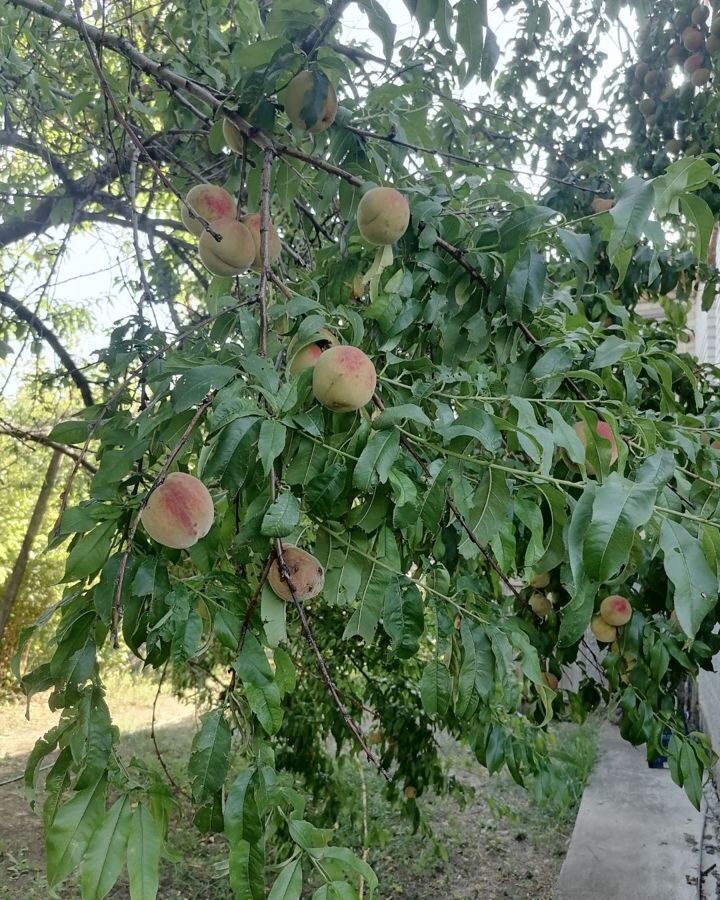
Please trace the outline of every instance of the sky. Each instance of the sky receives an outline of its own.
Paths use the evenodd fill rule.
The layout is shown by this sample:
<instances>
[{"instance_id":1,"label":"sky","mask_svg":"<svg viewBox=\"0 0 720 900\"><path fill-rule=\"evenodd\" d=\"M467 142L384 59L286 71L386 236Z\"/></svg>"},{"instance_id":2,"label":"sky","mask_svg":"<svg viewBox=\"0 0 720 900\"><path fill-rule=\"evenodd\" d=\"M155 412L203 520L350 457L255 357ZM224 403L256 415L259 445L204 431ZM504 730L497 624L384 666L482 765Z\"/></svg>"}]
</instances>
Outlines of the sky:
<instances>
[{"instance_id":1,"label":"sky","mask_svg":"<svg viewBox=\"0 0 720 900\"><path fill-rule=\"evenodd\" d=\"M92 325L75 340L66 343L77 360L90 360L95 352L107 345L107 337L114 323L130 314L134 309L133 298L123 282L123 278L136 278L136 266L129 230L105 225L94 227L91 233L83 233L72 238L53 285L48 290L49 299L54 302L82 307L90 311ZM382 56L382 47L378 38L368 29L366 16L355 5L351 5L343 18L343 41L364 41L372 52ZM0 396L12 396L20 385L23 372L31 371L33 362L29 354L22 354L19 364L11 357L4 362L0 361ZM383 0L383 7L396 25L398 38L414 37L418 29L402 0ZM497 36L501 51L512 53L515 23L491 8L490 23ZM19 279L7 289L33 307L37 301L39 288L43 282ZM620 59L620 51L610 39L606 50L610 55L608 66L616 66ZM472 82L463 92L468 99L476 99L486 88ZM157 305L157 316L162 327L170 327L164 306ZM141 233L141 245L146 240ZM57 240L63 235L58 231Z\"/></svg>"}]
</instances>

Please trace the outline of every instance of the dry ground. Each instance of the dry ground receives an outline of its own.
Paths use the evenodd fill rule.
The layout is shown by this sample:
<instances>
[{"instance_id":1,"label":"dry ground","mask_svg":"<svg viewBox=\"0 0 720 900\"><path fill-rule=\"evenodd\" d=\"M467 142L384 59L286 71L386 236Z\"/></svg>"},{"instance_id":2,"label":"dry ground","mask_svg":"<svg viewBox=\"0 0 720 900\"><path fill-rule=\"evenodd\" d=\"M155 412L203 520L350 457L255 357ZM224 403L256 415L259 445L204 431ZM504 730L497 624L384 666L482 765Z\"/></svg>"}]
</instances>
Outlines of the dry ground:
<instances>
[{"instance_id":1,"label":"dry ground","mask_svg":"<svg viewBox=\"0 0 720 900\"><path fill-rule=\"evenodd\" d=\"M381 900L459 900L470 897L485 900L550 900L572 828L574 811L558 812L536 805L524 791L502 776L489 779L468 753L449 743L445 753L460 781L475 788L475 794L463 809L451 798L436 797L422 798L437 835L437 843L410 833L406 822L391 811L371 773L367 776L370 819L381 823L386 839L384 847L369 855L379 875ZM0 900L46 900L50 895L43 876L43 844L38 820L25 803L22 780L0 786ZM213 864L222 857L222 841L198 836L187 820L176 823L171 836L182 855L180 862L165 865L159 897L163 900L230 900L231 895L224 879L216 877ZM22 772L25 756L38 736L54 723L56 716L48 712L41 697L35 699L28 722L21 704L0 705L0 783ZM154 759L149 733L153 688L125 688L109 694L113 718L124 734L122 752ZM196 709L167 695L157 705L157 740L172 770L181 778L196 722ZM593 729L585 729L579 751L592 754ZM65 900L80 897L75 884L68 882L57 895ZM126 884L121 883L109 896L115 900L128 897ZM338 836L357 847L359 836L348 831Z\"/></svg>"}]
</instances>

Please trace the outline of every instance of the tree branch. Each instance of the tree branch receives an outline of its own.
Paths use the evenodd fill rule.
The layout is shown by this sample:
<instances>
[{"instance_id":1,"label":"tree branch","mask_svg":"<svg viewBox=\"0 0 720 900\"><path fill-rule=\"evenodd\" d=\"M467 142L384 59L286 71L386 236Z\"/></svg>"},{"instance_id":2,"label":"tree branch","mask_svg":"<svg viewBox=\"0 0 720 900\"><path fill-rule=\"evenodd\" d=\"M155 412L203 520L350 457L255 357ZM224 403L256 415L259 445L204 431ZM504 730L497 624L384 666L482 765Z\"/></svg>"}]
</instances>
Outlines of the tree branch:
<instances>
[{"instance_id":1,"label":"tree branch","mask_svg":"<svg viewBox=\"0 0 720 900\"><path fill-rule=\"evenodd\" d=\"M46 148L29 139L9 130L0 130L0 146L11 147L42 158L49 166L55 175L63 182L67 184L72 182L71 176L62 160Z\"/></svg>"},{"instance_id":2,"label":"tree branch","mask_svg":"<svg viewBox=\"0 0 720 900\"><path fill-rule=\"evenodd\" d=\"M0 433L16 439L23 442L27 441L48 447L67 456L80 464L91 474L95 474L98 470L95 466L80 456L79 448L61 444L51 440L41 432L31 431L12 424L0 418Z\"/></svg>"},{"instance_id":3,"label":"tree branch","mask_svg":"<svg viewBox=\"0 0 720 900\"><path fill-rule=\"evenodd\" d=\"M94 402L90 385L54 332L50 329L28 308L22 303L4 290L0 290L0 304L12 310L16 317L30 326L38 336L51 346L81 393L85 406L92 406Z\"/></svg>"}]
</instances>

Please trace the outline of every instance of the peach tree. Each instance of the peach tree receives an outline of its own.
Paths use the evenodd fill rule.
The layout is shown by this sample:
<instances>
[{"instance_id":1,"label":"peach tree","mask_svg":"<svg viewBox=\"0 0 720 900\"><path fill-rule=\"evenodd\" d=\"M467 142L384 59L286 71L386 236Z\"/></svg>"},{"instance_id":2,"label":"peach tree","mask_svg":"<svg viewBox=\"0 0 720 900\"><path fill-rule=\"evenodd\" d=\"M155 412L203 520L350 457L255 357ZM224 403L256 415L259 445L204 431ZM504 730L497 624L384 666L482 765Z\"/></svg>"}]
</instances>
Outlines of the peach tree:
<instances>
[{"instance_id":1,"label":"peach tree","mask_svg":"<svg viewBox=\"0 0 720 900\"><path fill-rule=\"evenodd\" d=\"M133 7L123 0L96 6L11 0L0 15L1 79L8 96L0 145L10 149L0 236L9 284L0 293L2 337L26 330L58 350L59 340L34 308L13 295L14 272L33 266L51 281L69 241L89 239L103 223L130 253L122 265L129 310L90 369L60 354L62 376L79 389L85 406L45 438L73 458L51 545L67 545L63 598L22 635L13 665L27 698L46 690L59 719L31 753L24 781L34 806L42 763L56 753L44 779L42 814L51 887L78 869L82 898L103 898L127 865L131 898L156 897L168 826L183 787L160 761L122 758L98 654L121 646L178 686L203 685L208 701L186 768L195 828L224 836L229 884L237 898L298 898L310 884L317 900L373 893L377 878L364 859L333 841L332 824L356 805L338 775L353 757L377 768L391 798L424 830L423 792L453 787L435 743L440 731L464 741L482 765L551 796L566 789L549 727L554 720L581 719L603 703L618 707L623 737L669 759L672 775L696 804L714 757L706 737L690 729L675 695L718 650L720 420L715 370L677 349L686 334L683 286L715 272L706 262L715 219L702 193L719 187L716 157L682 156L652 178L622 175L605 148L592 165L556 171L552 148L517 128L520 102L491 24L500 17L481 0L407 2L413 25L404 36L377 0L275 0ZM542 5L522 10L524 27L543 34ZM660 321L639 315L638 304L659 297L666 311ZM567 128L586 95L582 82L568 103ZM26 646L40 633L44 650L26 663ZM359 15L369 39L349 39ZM84 500L67 500L82 482Z\"/></svg>"}]
</instances>

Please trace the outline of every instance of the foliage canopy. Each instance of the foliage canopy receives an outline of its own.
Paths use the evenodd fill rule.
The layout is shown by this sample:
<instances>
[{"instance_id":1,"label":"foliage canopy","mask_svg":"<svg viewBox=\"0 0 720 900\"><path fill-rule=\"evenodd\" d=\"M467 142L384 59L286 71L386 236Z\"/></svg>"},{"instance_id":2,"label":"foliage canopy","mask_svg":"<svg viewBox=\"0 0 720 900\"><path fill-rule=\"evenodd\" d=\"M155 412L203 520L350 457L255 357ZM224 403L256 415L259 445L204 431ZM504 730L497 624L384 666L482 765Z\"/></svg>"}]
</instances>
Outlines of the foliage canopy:
<instances>
[{"instance_id":1,"label":"foliage canopy","mask_svg":"<svg viewBox=\"0 0 720 900\"><path fill-rule=\"evenodd\" d=\"M86 406L49 436L95 459L86 499L62 508L50 545L66 545L63 600L22 636L15 667L27 696L47 690L60 722L35 746L25 777L32 803L41 761L56 749L43 808L50 885L60 884L78 866L83 898L105 897L126 863L132 898L154 897L174 790L147 760L121 760L97 661L98 650L120 640L151 669L170 669L179 684L221 675L187 763L197 828L226 836L230 884L238 898L265 897L266 859L280 842L293 848L269 890L271 898L300 897L304 879L314 872L317 898L355 898L359 877L373 890L376 875L327 830L344 801L334 789L335 755L366 754L388 775L388 791L423 828L422 791L449 786L432 736L440 728L464 740L491 774L505 767L520 784L531 776L549 794L563 792L563 776L546 730L552 718L583 717L603 701L618 702L624 738L657 754L668 731L671 772L696 804L713 754L704 736L687 732L674 693L716 653L720 533L717 374L676 349L686 330L687 298L695 276L704 278L711 303L716 272L706 262L719 183L716 157L687 155L626 177L650 130L623 145L625 67L611 72L600 46L622 32L631 8L584 2L562 17L548 3L498 4L518 29L503 56L483 0L409 2L414 34L405 38L377 0L357 0L383 55L345 37L345 0L133 5L124 1L56 7L37 0L12 0L0 17L0 79L7 103L0 143L7 151L0 243L6 280L33 266L51 281L67 243L107 222L129 231L136 262L124 274L137 302L89 374L51 344ZM223 186L266 228L271 218L283 242L279 263L270 268L266 241L257 274L210 277L198 259L196 242L178 220L180 198L204 181ZM374 403L357 412L332 412L314 402L311 369L290 375L287 351L322 339L324 333L369 355L379 374ZM213 528L186 552L161 548L137 524L150 492L176 468L201 477L216 503ZM410 205L411 225L389 253L363 242L354 220L360 197L376 184L397 187ZM265 582L269 566L288 543L311 550L326 571L323 593L307 603L281 601ZM283 88L305 67L314 74L301 119L318 118L332 83L341 102L333 126L312 136L291 127L282 105ZM629 597L635 613L602 660L586 631L605 596ZM2 290L1 338L10 341L19 327L61 347L42 301L34 309ZM39 628L49 635L46 658L20 672L23 645ZM580 675L576 690L552 690L554 677L574 662ZM660 298L667 314L660 323L637 314L638 302ZM326 802L324 820L305 819L306 796ZM551 607L541 616L531 602L534 578ZM611 117L590 101L597 90L613 105ZM595 212L591 200L612 194L613 208ZM235 153L226 148L225 117L234 125Z\"/></svg>"}]
</instances>

